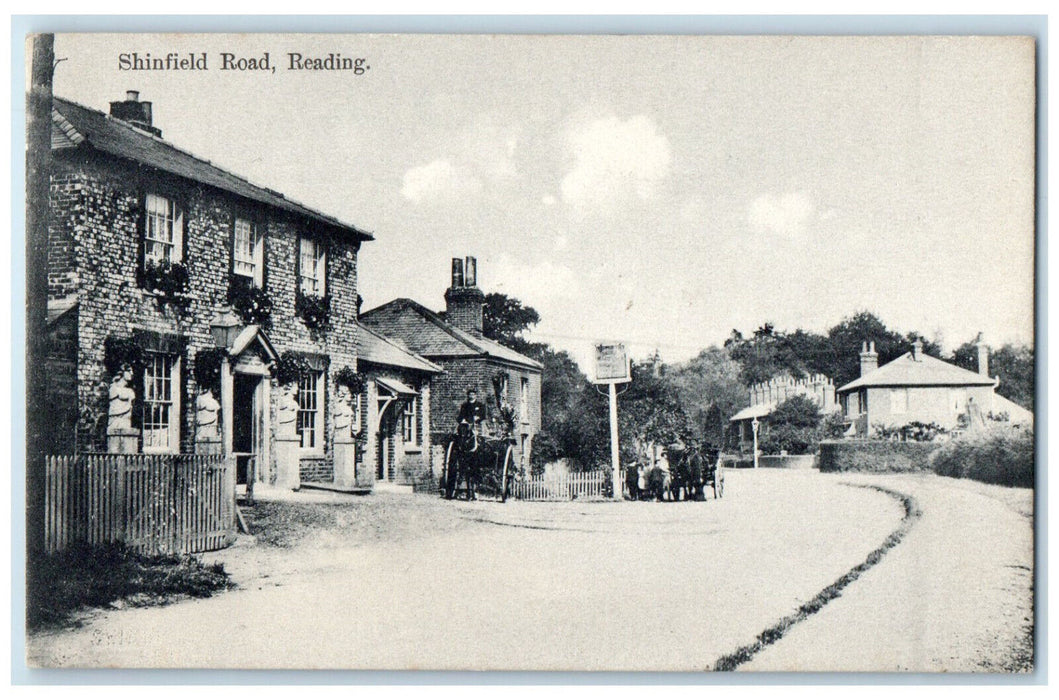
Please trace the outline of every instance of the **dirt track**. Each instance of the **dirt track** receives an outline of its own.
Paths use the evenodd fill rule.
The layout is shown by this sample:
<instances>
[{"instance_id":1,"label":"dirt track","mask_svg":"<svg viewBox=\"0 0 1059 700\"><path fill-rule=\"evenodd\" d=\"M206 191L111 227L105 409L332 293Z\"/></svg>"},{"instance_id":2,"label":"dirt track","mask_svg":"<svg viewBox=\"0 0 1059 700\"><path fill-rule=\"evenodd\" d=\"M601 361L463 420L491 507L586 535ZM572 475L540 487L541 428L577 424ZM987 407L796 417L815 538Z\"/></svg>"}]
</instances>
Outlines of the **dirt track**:
<instances>
[{"instance_id":1,"label":"dirt track","mask_svg":"<svg viewBox=\"0 0 1059 700\"><path fill-rule=\"evenodd\" d=\"M208 600L181 602L166 608L99 612L83 629L37 636L28 641L30 663L45 666L612 670L708 670L864 561L900 524L904 512L899 500L864 485L875 483L916 497L923 513L903 541L827 605L755 655L738 670L808 670L935 671L998 670L1016 667L1026 620L1031 618L1032 525L1028 513L1030 494L930 477L853 477L763 470L729 472L727 497L705 503L442 503L424 496L378 494L369 498L379 518L402 532L394 543L333 527L291 549L240 546L205 558L224 561L241 589Z\"/></svg>"}]
</instances>

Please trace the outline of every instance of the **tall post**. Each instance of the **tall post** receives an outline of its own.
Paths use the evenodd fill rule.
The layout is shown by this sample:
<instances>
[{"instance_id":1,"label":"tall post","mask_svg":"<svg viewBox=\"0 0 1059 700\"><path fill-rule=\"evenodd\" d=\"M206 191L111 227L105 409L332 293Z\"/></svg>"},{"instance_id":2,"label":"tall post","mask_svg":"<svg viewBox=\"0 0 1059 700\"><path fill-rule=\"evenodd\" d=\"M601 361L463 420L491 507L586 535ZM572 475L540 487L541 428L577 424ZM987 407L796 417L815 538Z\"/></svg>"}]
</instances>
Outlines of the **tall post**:
<instances>
[{"instance_id":1,"label":"tall post","mask_svg":"<svg viewBox=\"0 0 1059 700\"><path fill-rule=\"evenodd\" d=\"M620 465L617 400L616 384L612 382L609 386L609 406L611 451L613 490L613 497L617 500L622 500L622 483Z\"/></svg>"},{"instance_id":2,"label":"tall post","mask_svg":"<svg viewBox=\"0 0 1059 700\"><path fill-rule=\"evenodd\" d=\"M758 433L759 427L759 421L755 416L752 421L753 437L753 464L755 469L757 469L759 465Z\"/></svg>"},{"instance_id":3,"label":"tall post","mask_svg":"<svg viewBox=\"0 0 1059 700\"><path fill-rule=\"evenodd\" d=\"M44 550L45 470L44 455L48 425L46 390L46 328L48 285L47 270L51 143L52 80L54 65L54 34L40 34L33 37L31 82L27 99L26 187L26 268L27 298L25 379L26 383L26 450L26 518L27 560L32 565L37 555Z\"/></svg>"}]
</instances>

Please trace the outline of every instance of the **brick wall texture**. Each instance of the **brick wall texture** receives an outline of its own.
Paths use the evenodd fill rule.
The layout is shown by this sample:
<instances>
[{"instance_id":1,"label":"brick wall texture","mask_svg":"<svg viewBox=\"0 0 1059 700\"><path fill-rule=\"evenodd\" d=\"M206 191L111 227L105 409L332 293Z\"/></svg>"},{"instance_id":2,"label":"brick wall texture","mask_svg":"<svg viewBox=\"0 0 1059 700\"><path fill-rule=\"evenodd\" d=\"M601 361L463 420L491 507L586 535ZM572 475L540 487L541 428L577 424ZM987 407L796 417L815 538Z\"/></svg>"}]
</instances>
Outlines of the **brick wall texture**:
<instances>
[{"instance_id":1,"label":"brick wall texture","mask_svg":"<svg viewBox=\"0 0 1059 700\"><path fill-rule=\"evenodd\" d=\"M49 233L49 300L78 295L76 378L77 408L77 447L81 450L105 450L108 378L103 368L104 342L108 335L129 336L137 329L185 337L187 344L182 366L180 451L193 452L193 402L198 393L192 374L197 352L214 346L209 324L225 305L229 282L231 236L235 213L241 212L255 219L265 239L266 290L274 305L267 334L279 353L289 350L325 355L330 359L324 396L325 436L330 435L330 412L326 405L334 389L333 374L344 365L356 369L357 243L341 238L313 223L230 194L109 157L77 151L56 153L51 189L52 216ZM184 260L190 275L188 301L182 308L166 305L138 283L140 223L144 192L155 192L176 199L184 210L186 249ZM299 234L324 238L328 253L327 290L332 297L330 332L313 333L295 313L296 260ZM326 436L324 450L302 469L307 474L329 479L317 462L330 460L331 442ZM281 394L273 379L271 425L275 428L276 406Z\"/></svg>"}]
</instances>

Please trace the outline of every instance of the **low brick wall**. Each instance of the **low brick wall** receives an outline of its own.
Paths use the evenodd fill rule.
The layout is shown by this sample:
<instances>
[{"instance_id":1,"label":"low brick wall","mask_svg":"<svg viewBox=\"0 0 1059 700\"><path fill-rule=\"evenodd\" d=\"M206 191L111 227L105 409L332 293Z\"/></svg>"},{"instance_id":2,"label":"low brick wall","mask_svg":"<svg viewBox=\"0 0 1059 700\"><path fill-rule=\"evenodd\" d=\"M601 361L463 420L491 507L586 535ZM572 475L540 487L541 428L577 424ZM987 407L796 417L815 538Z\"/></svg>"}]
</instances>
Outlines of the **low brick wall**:
<instances>
[{"instance_id":1,"label":"low brick wall","mask_svg":"<svg viewBox=\"0 0 1059 700\"><path fill-rule=\"evenodd\" d=\"M334 479L333 463L327 458L302 458L299 463L300 473L300 480L304 482L319 483L331 483Z\"/></svg>"},{"instance_id":2,"label":"low brick wall","mask_svg":"<svg viewBox=\"0 0 1059 700\"><path fill-rule=\"evenodd\" d=\"M851 440L847 441L829 441L821 442L819 448L819 467L821 472L854 472L887 473L931 471L928 458L930 454L940 447L940 443L920 442L899 442L880 440Z\"/></svg>"},{"instance_id":3,"label":"low brick wall","mask_svg":"<svg viewBox=\"0 0 1059 700\"><path fill-rule=\"evenodd\" d=\"M817 465L817 455L764 455L759 457L758 464L760 468L803 469L814 469Z\"/></svg>"}]
</instances>

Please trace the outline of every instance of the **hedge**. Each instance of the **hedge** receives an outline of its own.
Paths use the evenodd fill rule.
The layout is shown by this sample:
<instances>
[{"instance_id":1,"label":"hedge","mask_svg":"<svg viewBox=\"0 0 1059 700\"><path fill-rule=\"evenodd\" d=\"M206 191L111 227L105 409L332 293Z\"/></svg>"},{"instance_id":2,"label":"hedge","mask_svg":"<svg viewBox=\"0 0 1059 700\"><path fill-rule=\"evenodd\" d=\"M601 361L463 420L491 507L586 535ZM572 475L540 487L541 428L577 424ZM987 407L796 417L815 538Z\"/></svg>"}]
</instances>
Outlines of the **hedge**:
<instances>
[{"instance_id":1,"label":"hedge","mask_svg":"<svg viewBox=\"0 0 1059 700\"><path fill-rule=\"evenodd\" d=\"M879 473L912 472L930 471L929 458L930 454L941 447L941 443L931 442L901 442L885 440L852 440L848 441L822 441L819 446L819 468L821 472L856 472Z\"/></svg>"},{"instance_id":2,"label":"hedge","mask_svg":"<svg viewBox=\"0 0 1059 700\"><path fill-rule=\"evenodd\" d=\"M1034 440L1032 431L1012 431L1005 428L977 433L969 434L942 445L930 457L929 462L932 469L940 475L961 478L968 478L984 482L1008 486L1033 488L1034 484Z\"/></svg>"}]
</instances>

